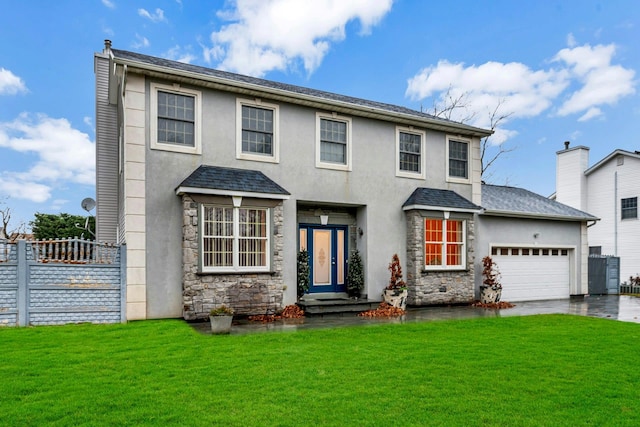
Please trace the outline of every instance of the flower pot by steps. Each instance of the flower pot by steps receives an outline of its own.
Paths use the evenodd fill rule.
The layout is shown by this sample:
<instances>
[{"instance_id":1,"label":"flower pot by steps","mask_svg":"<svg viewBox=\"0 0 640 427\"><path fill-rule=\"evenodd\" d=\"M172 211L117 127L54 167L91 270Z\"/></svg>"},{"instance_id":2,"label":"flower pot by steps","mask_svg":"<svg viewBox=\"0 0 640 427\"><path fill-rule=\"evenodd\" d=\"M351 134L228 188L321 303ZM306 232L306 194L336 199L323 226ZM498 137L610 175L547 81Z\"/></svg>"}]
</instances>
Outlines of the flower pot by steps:
<instances>
[{"instance_id":1,"label":"flower pot by steps","mask_svg":"<svg viewBox=\"0 0 640 427\"><path fill-rule=\"evenodd\" d=\"M405 311L406 307L406 304L408 293L407 289L385 289L383 293L383 297L385 302L393 307L400 308Z\"/></svg>"},{"instance_id":2,"label":"flower pot by steps","mask_svg":"<svg viewBox=\"0 0 640 427\"><path fill-rule=\"evenodd\" d=\"M211 330L213 334L230 334L231 328L233 317L232 315L217 315L215 316L210 316Z\"/></svg>"}]
</instances>

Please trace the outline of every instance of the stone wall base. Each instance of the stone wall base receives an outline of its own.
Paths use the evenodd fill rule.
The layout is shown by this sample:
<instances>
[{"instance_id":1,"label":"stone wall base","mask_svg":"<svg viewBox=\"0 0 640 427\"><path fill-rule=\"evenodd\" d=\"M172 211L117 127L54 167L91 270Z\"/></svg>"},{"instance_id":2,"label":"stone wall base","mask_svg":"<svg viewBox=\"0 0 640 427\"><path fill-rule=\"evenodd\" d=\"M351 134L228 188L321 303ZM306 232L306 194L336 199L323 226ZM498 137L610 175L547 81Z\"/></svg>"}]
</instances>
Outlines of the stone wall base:
<instances>
[{"instance_id":1,"label":"stone wall base","mask_svg":"<svg viewBox=\"0 0 640 427\"><path fill-rule=\"evenodd\" d=\"M425 305L448 304L470 303L474 301L473 274L459 271L454 271L450 272L423 272L409 287L408 305Z\"/></svg>"},{"instance_id":2,"label":"stone wall base","mask_svg":"<svg viewBox=\"0 0 640 427\"><path fill-rule=\"evenodd\" d=\"M208 319L210 310L223 304L234 309L236 315L274 314L282 309L284 289L281 275L261 274L259 275L202 275L197 283L185 286L183 293L183 315L186 320Z\"/></svg>"}]
</instances>

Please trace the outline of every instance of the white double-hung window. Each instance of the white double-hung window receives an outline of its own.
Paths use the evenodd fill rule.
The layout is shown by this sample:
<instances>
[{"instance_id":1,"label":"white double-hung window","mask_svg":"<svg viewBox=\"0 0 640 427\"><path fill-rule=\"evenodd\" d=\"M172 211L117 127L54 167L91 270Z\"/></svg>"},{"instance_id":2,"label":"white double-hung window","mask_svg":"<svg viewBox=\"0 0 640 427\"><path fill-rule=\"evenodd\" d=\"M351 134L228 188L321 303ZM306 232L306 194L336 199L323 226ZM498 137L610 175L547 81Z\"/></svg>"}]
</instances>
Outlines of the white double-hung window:
<instances>
[{"instance_id":1,"label":"white double-hung window","mask_svg":"<svg viewBox=\"0 0 640 427\"><path fill-rule=\"evenodd\" d=\"M200 97L200 92L180 87L178 84L170 86L153 83L150 86L151 90L150 101L150 134L151 148L162 150L196 154L200 154L201 150L200 139L201 106Z\"/></svg>"},{"instance_id":2,"label":"white double-hung window","mask_svg":"<svg viewBox=\"0 0 640 427\"><path fill-rule=\"evenodd\" d=\"M260 100L254 100L238 99L236 112L237 116L237 134L236 157L239 159L260 161L277 163L279 160L278 125L279 117L279 108L277 105L265 103Z\"/></svg>"},{"instance_id":3,"label":"white double-hung window","mask_svg":"<svg viewBox=\"0 0 640 427\"><path fill-rule=\"evenodd\" d=\"M270 222L269 208L259 208L224 206L208 205L201 205L201 271L206 272L255 272L268 271L270 267Z\"/></svg>"},{"instance_id":4,"label":"white double-hung window","mask_svg":"<svg viewBox=\"0 0 640 427\"><path fill-rule=\"evenodd\" d=\"M424 154L424 149L425 133L421 131L417 131L411 128L396 127L396 176L421 179L425 179Z\"/></svg>"},{"instance_id":5,"label":"white double-hung window","mask_svg":"<svg viewBox=\"0 0 640 427\"><path fill-rule=\"evenodd\" d=\"M330 169L351 171L351 119L333 114L316 113L316 167Z\"/></svg>"}]
</instances>

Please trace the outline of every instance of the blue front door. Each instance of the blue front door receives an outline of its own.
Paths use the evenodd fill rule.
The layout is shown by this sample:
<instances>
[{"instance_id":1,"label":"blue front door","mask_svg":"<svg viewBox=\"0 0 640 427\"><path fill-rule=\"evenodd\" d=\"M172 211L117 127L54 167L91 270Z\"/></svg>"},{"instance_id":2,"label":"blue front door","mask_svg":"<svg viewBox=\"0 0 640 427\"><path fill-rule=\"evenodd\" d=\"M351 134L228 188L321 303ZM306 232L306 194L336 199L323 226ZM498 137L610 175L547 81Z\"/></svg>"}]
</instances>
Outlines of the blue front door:
<instances>
[{"instance_id":1,"label":"blue front door","mask_svg":"<svg viewBox=\"0 0 640 427\"><path fill-rule=\"evenodd\" d=\"M347 226L330 226L300 225L300 248L308 250L310 262L310 286L309 293L333 293L346 291L346 274Z\"/></svg>"}]
</instances>

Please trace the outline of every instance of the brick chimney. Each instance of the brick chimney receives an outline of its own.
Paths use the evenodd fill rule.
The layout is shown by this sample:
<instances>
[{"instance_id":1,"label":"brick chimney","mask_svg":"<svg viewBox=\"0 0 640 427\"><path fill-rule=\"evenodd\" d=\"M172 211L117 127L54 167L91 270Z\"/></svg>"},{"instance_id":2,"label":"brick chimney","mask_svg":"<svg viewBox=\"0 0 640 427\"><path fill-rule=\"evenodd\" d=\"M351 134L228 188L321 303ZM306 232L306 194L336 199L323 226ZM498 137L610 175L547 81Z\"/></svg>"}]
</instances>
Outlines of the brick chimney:
<instances>
[{"instance_id":1,"label":"brick chimney","mask_svg":"<svg viewBox=\"0 0 640 427\"><path fill-rule=\"evenodd\" d=\"M589 148L584 146L578 146L570 148L570 141L564 141L564 149L557 152L556 169L556 201L584 211L587 209L587 188L586 177L584 173L588 167L589 159Z\"/></svg>"}]
</instances>

